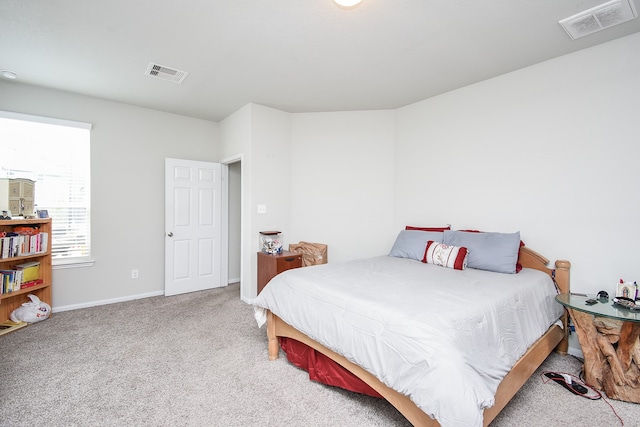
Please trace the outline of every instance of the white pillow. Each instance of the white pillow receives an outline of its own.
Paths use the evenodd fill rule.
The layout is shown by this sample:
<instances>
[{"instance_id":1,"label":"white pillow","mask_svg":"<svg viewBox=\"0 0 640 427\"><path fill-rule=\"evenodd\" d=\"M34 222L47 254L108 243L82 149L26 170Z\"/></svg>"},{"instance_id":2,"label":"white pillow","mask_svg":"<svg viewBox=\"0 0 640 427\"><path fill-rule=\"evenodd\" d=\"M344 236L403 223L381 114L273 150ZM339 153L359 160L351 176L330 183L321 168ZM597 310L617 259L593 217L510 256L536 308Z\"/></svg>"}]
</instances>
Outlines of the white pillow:
<instances>
[{"instance_id":1,"label":"white pillow","mask_svg":"<svg viewBox=\"0 0 640 427\"><path fill-rule=\"evenodd\" d=\"M520 232L510 233L482 232L450 231L444 231L444 237L443 244L466 247L469 251L468 267L485 270L503 273L516 273L516 265L518 258L520 243Z\"/></svg>"},{"instance_id":2,"label":"white pillow","mask_svg":"<svg viewBox=\"0 0 640 427\"><path fill-rule=\"evenodd\" d=\"M416 259L414 260L422 261L423 259L427 242L431 240L440 243L443 241L443 232L431 232L415 230L402 230L398 235L389 255L394 257Z\"/></svg>"}]
</instances>

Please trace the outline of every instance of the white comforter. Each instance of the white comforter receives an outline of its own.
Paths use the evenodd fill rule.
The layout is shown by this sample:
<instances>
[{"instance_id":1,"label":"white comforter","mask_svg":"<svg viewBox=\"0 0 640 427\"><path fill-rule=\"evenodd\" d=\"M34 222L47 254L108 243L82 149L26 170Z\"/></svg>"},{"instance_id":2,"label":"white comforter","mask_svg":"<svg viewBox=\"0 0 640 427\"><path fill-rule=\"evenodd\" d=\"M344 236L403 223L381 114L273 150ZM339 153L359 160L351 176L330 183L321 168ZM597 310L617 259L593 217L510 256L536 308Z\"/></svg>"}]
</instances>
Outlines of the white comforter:
<instances>
[{"instance_id":1,"label":"white comforter","mask_svg":"<svg viewBox=\"0 0 640 427\"><path fill-rule=\"evenodd\" d=\"M519 274L502 274L467 268L463 272L408 259L383 256L368 259L321 265L286 271L270 281L254 302L258 322L260 326L266 321L266 308L310 337L362 367L392 388L408 396L424 411L445 427L461 427L482 426L482 410L493 405L497 386L513 365L525 352L562 314L562 307L554 301L556 290L549 276L536 270L524 269Z\"/></svg>"}]
</instances>

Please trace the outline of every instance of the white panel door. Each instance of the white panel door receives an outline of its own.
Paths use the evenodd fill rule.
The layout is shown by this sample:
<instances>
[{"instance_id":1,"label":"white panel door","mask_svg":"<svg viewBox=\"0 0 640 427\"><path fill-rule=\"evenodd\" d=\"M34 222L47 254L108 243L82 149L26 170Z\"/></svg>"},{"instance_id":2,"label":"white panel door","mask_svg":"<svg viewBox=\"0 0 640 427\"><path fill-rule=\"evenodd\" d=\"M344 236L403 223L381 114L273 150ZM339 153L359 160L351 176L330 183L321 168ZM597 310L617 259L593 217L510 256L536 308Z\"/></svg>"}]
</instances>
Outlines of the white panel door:
<instances>
[{"instance_id":1,"label":"white panel door","mask_svg":"<svg viewBox=\"0 0 640 427\"><path fill-rule=\"evenodd\" d=\"M174 295L222 286L223 282L221 265L222 255L222 191L221 164L187 160L166 158L165 164L165 295Z\"/></svg>"}]
</instances>

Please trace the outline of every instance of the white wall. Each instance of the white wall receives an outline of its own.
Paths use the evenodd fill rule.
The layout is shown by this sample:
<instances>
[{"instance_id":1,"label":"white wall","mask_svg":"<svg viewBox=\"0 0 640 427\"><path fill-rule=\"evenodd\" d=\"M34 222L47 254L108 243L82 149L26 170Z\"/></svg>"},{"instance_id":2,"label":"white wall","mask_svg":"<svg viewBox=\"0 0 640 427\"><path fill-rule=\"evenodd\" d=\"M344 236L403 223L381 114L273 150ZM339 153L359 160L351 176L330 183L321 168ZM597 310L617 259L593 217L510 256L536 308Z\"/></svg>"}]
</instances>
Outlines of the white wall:
<instances>
[{"instance_id":1,"label":"white wall","mask_svg":"<svg viewBox=\"0 0 640 427\"><path fill-rule=\"evenodd\" d=\"M392 228L393 214L395 112L385 111L319 113L292 114L291 172L291 242L307 241L327 244L329 262L387 254L398 231Z\"/></svg>"},{"instance_id":2,"label":"white wall","mask_svg":"<svg viewBox=\"0 0 640 427\"><path fill-rule=\"evenodd\" d=\"M217 148L218 123L190 118L79 95L15 83L0 82L0 109L24 113L92 123L91 142L92 218L92 257L95 261L93 267L53 270L53 309L62 309L164 293L164 157L170 157L209 161L216 161L219 155ZM130 271L134 268L139 269L139 279L130 279Z\"/></svg>"},{"instance_id":3,"label":"white wall","mask_svg":"<svg viewBox=\"0 0 640 427\"><path fill-rule=\"evenodd\" d=\"M221 159L242 155L241 189L242 193L242 267L241 296L243 300L248 301L255 297L257 292L257 258L259 231L270 230L280 230L286 240L290 229L290 204L291 198L289 176L290 171L291 131L290 114L281 111L255 104L249 104L223 120L220 124L220 144ZM257 204L267 205L267 214L257 214Z\"/></svg>"},{"instance_id":4,"label":"white wall","mask_svg":"<svg viewBox=\"0 0 640 427\"><path fill-rule=\"evenodd\" d=\"M252 105L248 104L221 121L219 126L220 156L220 161L227 159L240 159L240 203L241 207L240 218L240 243L241 257L239 261L241 285L240 293L243 299L247 300L255 296L255 292L251 294L250 286L252 274L251 251L249 251L252 222L252 216L249 208L251 204L251 178L252 174L251 137L251 125Z\"/></svg>"},{"instance_id":5,"label":"white wall","mask_svg":"<svg viewBox=\"0 0 640 427\"><path fill-rule=\"evenodd\" d=\"M390 228L393 217L393 171L394 111L291 114L255 104L249 104L220 122L221 159L242 155L242 268L241 296L246 302L256 296L258 236L261 230L278 230L283 232L284 246L302 240L329 244L329 260L336 261L388 253L396 232ZM257 214L257 204L266 204L267 214Z\"/></svg>"},{"instance_id":6,"label":"white wall","mask_svg":"<svg viewBox=\"0 0 640 427\"><path fill-rule=\"evenodd\" d=\"M489 231L511 232L519 230L526 244L552 260L567 259L572 262L572 289L589 293L604 289L614 293L617 279L640 280L640 268L637 262L637 245L640 240L640 223L638 219L640 182L638 124L640 113L640 34L635 34L417 103L398 110L396 150L395 228L408 224L424 225L450 223L456 228L477 228Z\"/></svg>"}]
</instances>

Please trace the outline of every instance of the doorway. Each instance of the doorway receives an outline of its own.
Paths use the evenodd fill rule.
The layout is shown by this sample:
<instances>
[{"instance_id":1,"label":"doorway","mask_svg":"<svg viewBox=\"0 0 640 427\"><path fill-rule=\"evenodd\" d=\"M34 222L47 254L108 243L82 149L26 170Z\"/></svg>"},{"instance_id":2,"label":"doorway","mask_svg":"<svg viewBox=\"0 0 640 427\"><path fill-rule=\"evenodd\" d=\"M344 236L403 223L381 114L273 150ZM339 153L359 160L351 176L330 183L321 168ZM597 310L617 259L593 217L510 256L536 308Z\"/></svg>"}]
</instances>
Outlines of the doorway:
<instances>
[{"instance_id":1,"label":"doorway","mask_svg":"<svg viewBox=\"0 0 640 427\"><path fill-rule=\"evenodd\" d=\"M228 270L229 284L241 282L242 273L242 252L241 247L242 237L242 185L241 176L242 162L238 160L231 163L227 163L228 167Z\"/></svg>"}]
</instances>

